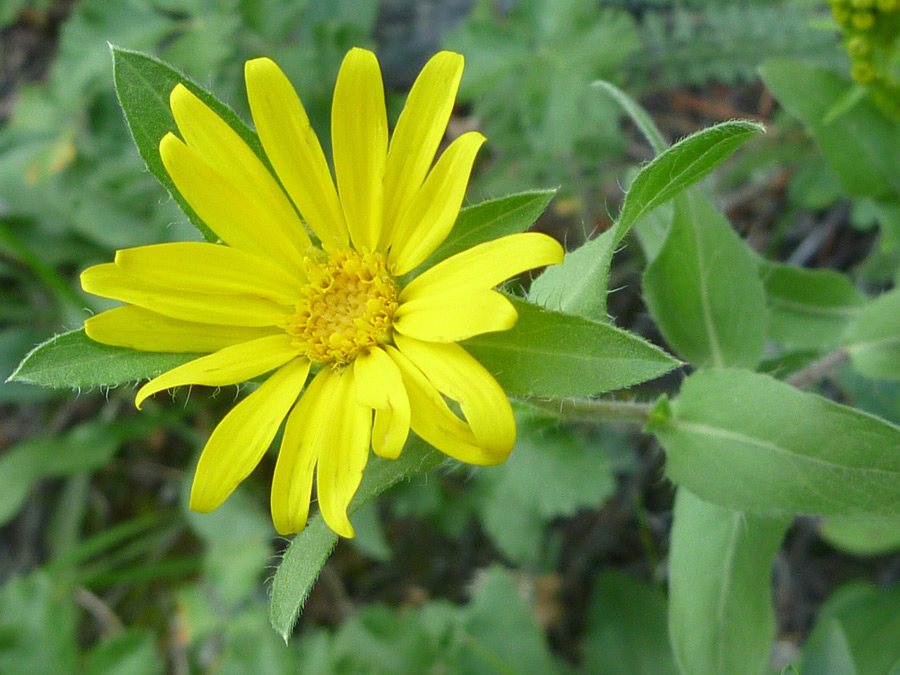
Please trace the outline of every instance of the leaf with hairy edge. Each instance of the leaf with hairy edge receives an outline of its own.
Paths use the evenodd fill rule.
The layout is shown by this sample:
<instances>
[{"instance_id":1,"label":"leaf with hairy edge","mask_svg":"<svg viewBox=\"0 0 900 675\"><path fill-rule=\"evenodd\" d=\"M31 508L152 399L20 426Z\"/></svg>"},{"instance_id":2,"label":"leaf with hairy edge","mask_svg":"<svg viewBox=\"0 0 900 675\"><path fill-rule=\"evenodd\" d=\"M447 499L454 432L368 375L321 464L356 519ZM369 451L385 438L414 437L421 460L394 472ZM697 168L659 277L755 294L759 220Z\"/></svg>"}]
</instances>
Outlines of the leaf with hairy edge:
<instances>
[{"instance_id":1,"label":"leaf with hairy edge","mask_svg":"<svg viewBox=\"0 0 900 675\"><path fill-rule=\"evenodd\" d=\"M873 379L892 380L900 380L900 289L895 289L879 296L864 306L850 324L842 337L842 343L850 355L852 365L858 372Z\"/></svg>"},{"instance_id":2,"label":"leaf with hairy edge","mask_svg":"<svg viewBox=\"0 0 900 675\"><path fill-rule=\"evenodd\" d=\"M461 344L493 374L510 396L536 396L549 397L588 396L626 387L658 377L680 365L679 361L637 336L610 325L544 309L519 299L510 298L519 314L518 322L511 330L474 337Z\"/></svg>"},{"instance_id":3,"label":"leaf with hairy edge","mask_svg":"<svg viewBox=\"0 0 900 675\"><path fill-rule=\"evenodd\" d=\"M285 552L273 578L269 602L269 619L274 629L287 641L308 595L327 559L337 543L338 537L325 523L319 513L313 516L305 529L295 537ZM438 467L447 457L416 437L412 436L397 461L373 457L366 469L361 484L347 511L351 515L368 501L399 481Z\"/></svg>"},{"instance_id":4,"label":"leaf with hairy edge","mask_svg":"<svg viewBox=\"0 0 900 675\"><path fill-rule=\"evenodd\" d=\"M198 354L188 354L145 352L126 348L104 345L87 338L83 328L56 336L37 346L27 355L8 380L52 387L84 388L102 386L113 386L134 382L157 375L196 358Z\"/></svg>"},{"instance_id":5,"label":"leaf with hairy edge","mask_svg":"<svg viewBox=\"0 0 900 675\"><path fill-rule=\"evenodd\" d=\"M761 261L760 271L765 288L767 305L770 311L770 323L769 330L771 338L788 349L830 349L837 344L844 330L866 301L865 295L856 288L847 276L833 270L803 268L785 264Z\"/></svg>"},{"instance_id":6,"label":"leaf with hairy edge","mask_svg":"<svg viewBox=\"0 0 900 675\"><path fill-rule=\"evenodd\" d=\"M486 201L462 209L448 237L423 265L421 269L426 269L450 256L479 244L499 237L524 231L535 222L545 209L557 190L537 190L515 194L500 198Z\"/></svg>"},{"instance_id":7,"label":"leaf with hairy edge","mask_svg":"<svg viewBox=\"0 0 900 675\"><path fill-rule=\"evenodd\" d=\"M669 478L707 501L733 509L768 514L800 513L825 515L900 514L900 428L874 416L797 389L768 376L743 370L728 369L697 372L685 380L680 395L670 404L670 415L653 415L647 429L656 435L666 452L666 472Z\"/></svg>"},{"instance_id":8,"label":"leaf with hairy edge","mask_svg":"<svg viewBox=\"0 0 900 675\"><path fill-rule=\"evenodd\" d=\"M169 94L179 82L184 85L230 125L264 162L268 163L256 134L227 106L186 76L160 60L142 53L111 46L113 60L115 85L118 98L139 153L150 171L167 189L193 224L208 241L215 242L219 239L191 208L178 191L166 171L159 154L159 141L169 132L178 133L169 105Z\"/></svg>"},{"instance_id":9,"label":"leaf with hairy edge","mask_svg":"<svg viewBox=\"0 0 900 675\"><path fill-rule=\"evenodd\" d=\"M765 130L759 124L738 120L724 123L696 132L668 148L641 169L627 192L617 221L610 229L578 250L567 255L563 264L551 267L532 284L531 299L544 305L591 319L602 320L606 319L606 298L610 265L615 249L637 220L707 175L752 136Z\"/></svg>"},{"instance_id":10,"label":"leaf with hairy edge","mask_svg":"<svg viewBox=\"0 0 900 675\"><path fill-rule=\"evenodd\" d=\"M643 276L643 288L647 305L667 342L679 355L696 365L717 367L734 366L755 367L761 358L767 331L767 314L763 284L758 277L756 257L734 231L727 219L696 189L677 197L674 203L674 216L668 237L658 255L647 267Z\"/></svg>"},{"instance_id":11,"label":"leaf with hairy edge","mask_svg":"<svg viewBox=\"0 0 900 675\"><path fill-rule=\"evenodd\" d=\"M790 517L767 517L732 510L703 501L682 487L678 491L675 504L669 561L669 633L680 670L684 673L732 673L761 674L766 672L775 631L775 620L772 602L771 579L772 563L791 521Z\"/></svg>"}]
</instances>

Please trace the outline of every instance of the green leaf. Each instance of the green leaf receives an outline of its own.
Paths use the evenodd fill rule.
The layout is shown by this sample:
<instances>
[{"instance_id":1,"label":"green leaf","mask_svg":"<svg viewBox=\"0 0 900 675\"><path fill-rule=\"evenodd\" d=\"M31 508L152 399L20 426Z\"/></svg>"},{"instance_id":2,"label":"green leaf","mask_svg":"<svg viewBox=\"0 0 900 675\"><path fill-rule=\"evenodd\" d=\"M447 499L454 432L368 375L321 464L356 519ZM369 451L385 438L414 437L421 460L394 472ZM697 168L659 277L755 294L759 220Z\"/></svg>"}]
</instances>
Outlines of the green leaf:
<instances>
[{"instance_id":1,"label":"green leaf","mask_svg":"<svg viewBox=\"0 0 900 675\"><path fill-rule=\"evenodd\" d=\"M576 251L567 255L563 264L549 268L533 283L531 297L545 306L592 319L604 319L606 314L606 298L610 265L613 253L632 225L645 215L707 175L752 136L763 131L762 125L744 121L732 121L701 130L683 139L663 152L641 169L627 192L617 221L609 230Z\"/></svg>"},{"instance_id":2,"label":"green leaf","mask_svg":"<svg viewBox=\"0 0 900 675\"><path fill-rule=\"evenodd\" d=\"M706 501L739 510L762 513L871 514L900 514L900 428L873 416L796 389L769 376L740 370L699 371L685 381L679 397L671 404L672 418L648 425L666 451L666 473L672 481L687 488Z\"/></svg>"},{"instance_id":3,"label":"green leaf","mask_svg":"<svg viewBox=\"0 0 900 675\"><path fill-rule=\"evenodd\" d=\"M703 129L679 141L661 153L643 168L632 183L625 197L620 214L614 226L616 243L620 242L630 228L640 217L702 179L729 157L737 148L756 134L764 132L763 125L743 120L734 120Z\"/></svg>"},{"instance_id":4,"label":"green leaf","mask_svg":"<svg viewBox=\"0 0 900 675\"><path fill-rule=\"evenodd\" d=\"M592 320L607 320L606 307L609 268L615 248L614 231L610 229L584 244L574 251L566 253L563 264L548 267L532 284L529 293L529 300L546 308Z\"/></svg>"},{"instance_id":5,"label":"green leaf","mask_svg":"<svg viewBox=\"0 0 900 675\"><path fill-rule=\"evenodd\" d=\"M717 367L738 366L755 367L760 361L766 337L767 317L763 285L758 277L755 257L734 231L724 215L717 211L701 193L695 190L677 197L670 232L659 254L647 267L643 277L643 287L648 308L667 341L679 355L696 365Z\"/></svg>"},{"instance_id":6,"label":"green leaf","mask_svg":"<svg viewBox=\"0 0 900 675\"><path fill-rule=\"evenodd\" d=\"M838 589L819 610L816 623L804 648L801 672L806 673L877 675L896 672L896 664L900 658L900 585L896 584L886 589L880 589L868 584L854 583ZM837 665L850 664L852 668L838 670Z\"/></svg>"},{"instance_id":7,"label":"green leaf","mask_svg":"<svg viewBox=\"0 0 900 675\"><path fill-rule=\"evenodd\" d=\"M844 330L866 300L865 295L857 289L846 275L832 270L809 269L778 263L763 261L760 270L765 288L767 304L770 312L770 324L769 329L771 338L788 349L809 349L824 350L836 346Z\"/></svg>"},{"instance_id":8,"label":"green leaf","mask_svg":"<svg viewBox=\"0 0 900 675\"><path fill-rule=\"evenodd\" d=\"M857 101L852 110L837 116L831 115L836 105L840 104L854 84L836 73L796 59L772 59L765 62L760 69L763 80L783 107L807 126L824 154L826 161L850 196L859 197L865 196L884 197L900 193L900 176L897 171L900 160L900 150L896 141L896 124L887 118L867 99Z\"/></svg>"},{"instance_id":9,"label":"green leaf","mask_svg":"<svg viewBox=\"0 0 900 675\"><path fill-rule=\"evenodd\" d=\"M160 675L165 672L165 664L157 649L154 632L144 629L129 629L107 638L91 650L81 671L85 675L107 675L111 673L118 675Z\"/></svg>"},{"instance_id":10,"label":"green leaf","mask_svg":"<svg viewBox=\"0 0 900 675\"><path fill-rule=\"evenodd\" d=\"M462 209L448 237L420 268L426 269L452 255L484 242L523 231L533 224L543 212L555 194L557 190L536 190L485 201Z\"/></svg>"},{"instance_id":11,"label":"green leaf","mask_svg":"<svg viewBox=\"0 0 900 675\"><path fill-rule=\"evenodd\" d=\"M657 155L665 151L669 144L665 139L653 120L643 107L622 90L610 82L603 80L594 81L593 86L610 96L629 116L641 132Z\"/></svg>"},{"instance_id":12,"label":"green leaf","mask_svg":"<svg viewBox=\"0 0 900 675\"><path fill-rule=\"evenodd\" d=\"M47 573L39 571L24 577L11 577L0 589L0 673L68 673L77 672L78 653L76 635L77 620L75 603L70 600L71 589L59 586Z\"/></svg>"},{"instance_id":13,"label":"green leaf","mask_svg":"<svg viewBox=\"0 0 900 675\"><path fill-rule=\"evenodd\" d=\"M82 423L63 434L52 434L32 437L17 444L5 451L0 458L0 526L17 515L34 484L44 478L51 477L70 476L95 470L109 462L123 441L131 438L145 436L149 430L158 424L158 420L152 418L142 418L136 425L129 420L120 420L114 425L96 418Z\"/></svg>"},{"instance_id":14,"label":"green leaf","mask_svg":"<svg viewBox=\"0 0 900 675\"><path fill-rule=\"evenodd\" d=\"M822 538L837 549L856 555L883 555L900 549L900 516L833 516L823 520L819 526L819 533Z\"/></svg>"},{"instance_id":15,"label":"green leaf","mask_svg":"<svg viewBox=\"0 0 900 675\"><path fill-rule=\"evenodd\" d=\"M103 386L114 386L125 383L130 383L154 376L196 358L197 354L181 354L146 352L101 344L88 338L83 328L56 336L34 348L24 359L8 380L52 387L85 388Z\"/></svg>"},{"instance_id":16,"label":"green leaf","mask_svg":"<svg viewBox=\"0 0 900 675\"><path fill-rule=\"evenodd\" d=\"M579 509L599 508L615 493L616 483L608 453L596 441L580 438L569 429L546 428L540 424L519 422L516 445L508 460L501 465L475 473L475 482L485 493L481 507L483 527L507 558L520 564L536 563L544 549L544 535L547 524L555 518L574 516ZM547 481L547 476L554 476L554 481Z\"/></svg>"},{"instance_id":17,"label":"green leaf","mask_svg":"<svg viewBox=\"0 0 900 675\"><path fill-rule=\"evenodd\" d=\"M218 238L199 217L179 193L164 167L158 151L160 141L168 132L179 133L169 106L169 95L176 85L181 83L197 96L233 128L268 167L268 162L256 135L231 109L186 76L160 60L142 53L111 46L113 59L116 93L138 150L151 173L165 186L190 220L208 241L215 242Z\"/></svg>"},{"instance_id":18,"label":"green leaf","mask_svg":"<svg viewBox=\"0 0 900 675\"><path fill-rule=\"evenodd\" d=\"M661 591L622 572L612 569L602 571L594 581L588 614L583 650L584 658L583 672L610 675L675 675L677 671L669 643L666 621L666 599Z\"/></svg>"},{"instance_id":19,"label":"green leaf","mask_svg":"<svg viewBox=\"0 0 900 675\"><path fill-rule=\"evenodd\" d=\"M477 580L475 594L466 610L466 616L462 626L467 634L468 649L460 655L461 667L453 672L470 673L532 673L551 674L560 672L547 645L543 634L536 622L533 609L523 598L520 590L510 573L498 566L492 566Z\"/></svg>"},{"instance_id":20,"label":"green leaf","mask_svg":"<svg viewBox=\"0 0 900 675\"><path fill-rule=\"evenodd\" d=\"M863 307L848 327L842 338L842 343L850 355L852 366L859 372L868 377L885 380L900 380L900 289L895 289L881 295Z\"/></svg>"},{"instance_id":21,"label":"green leaf","mask_svg":"<svg viewBox=\"0 0 900 675\"><path fill-rule=\"evenodd\" d=\"M669 629L679 667L683 673L744 673L750 675L766 673L775 630L771 585L772 564L791 519L787 518L770 518L731 510L703 501L684 488L679 488L675 504L669 563Z\"/></svg>"},{"instance_id":22,"label":"green leaf","mask_svg":"<svg viewBox=\"0 0 900 675\"><path fill-rule=\"evenodd\" d=\"M518 299L510 298L519 313L519 320L511 330L478 336L461 344L488 369L511 396L541 396L552 397L587 396L634 385L662 375L678 366L679 362L660 349L637 336L607 324L547 310Z\"/></svg>"},{"instance_id":23,"label":"green leaf","mask_svg":"<svg viewBox=\"0 0 900 675\"><path fill-rule=\"evenodd\" d=\"M304 603L323 566L337 543L338 537L325 523L318 512L310 520L306 528L295 537L285 552L273 578L269 606L269 619L274 629L287 641ZM411 437L398 460L389 460L377 457L371 460L364 474L361 484L348 509L348 513L352 514L369 500L400 480L431 470L444 461L445 456L427 445L418 438Z\"/></svg>"}]
</instances>

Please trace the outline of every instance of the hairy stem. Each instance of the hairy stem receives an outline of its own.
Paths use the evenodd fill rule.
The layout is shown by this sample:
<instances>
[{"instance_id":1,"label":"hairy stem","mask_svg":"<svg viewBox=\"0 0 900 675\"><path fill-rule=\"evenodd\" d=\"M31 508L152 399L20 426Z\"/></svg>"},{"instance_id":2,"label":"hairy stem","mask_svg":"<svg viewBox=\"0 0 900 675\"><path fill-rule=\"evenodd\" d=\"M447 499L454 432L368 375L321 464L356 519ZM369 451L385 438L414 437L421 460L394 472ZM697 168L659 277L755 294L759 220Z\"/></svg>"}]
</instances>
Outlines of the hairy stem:
<instances>
[{"instance_id":1,"label":"hairy stem","mask_svg":"<svg viewBox=\"0 0 900 675\"><path fill-rule=\"evenodd\" d=\"M646 423L653 404L631 401L583 399L548 399L528 398L527 402L532 406L553 412L560 420L567 421L594 422L626 422L640 424Z\"/></svg>"}]
</instances>

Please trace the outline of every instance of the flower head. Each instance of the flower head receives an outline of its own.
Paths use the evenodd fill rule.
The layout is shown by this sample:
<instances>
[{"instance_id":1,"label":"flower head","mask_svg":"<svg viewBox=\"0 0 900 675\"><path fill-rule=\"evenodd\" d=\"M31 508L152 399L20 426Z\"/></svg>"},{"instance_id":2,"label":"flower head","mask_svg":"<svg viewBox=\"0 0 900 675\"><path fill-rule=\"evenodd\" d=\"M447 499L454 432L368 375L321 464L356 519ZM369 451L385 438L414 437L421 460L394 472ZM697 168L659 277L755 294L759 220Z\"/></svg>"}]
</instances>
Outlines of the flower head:
<instances>
[{"instance_id":1,"label":"flower head","mask_svg":"<svg viewBox=\"0 0 900 675\"><path fill-rule=\"evenodd\" d=\"M337 534L354 536L346 509L358 487L371 449L382 457L397 458L411 430L443 452L464 462L485 465L503 462L515 443L515 425L508 399L493 377L456 342L480 334L511 329L518 316L510 301L492 288L519 272L562 261L563 251L556 241L539 233L516 234L485 243L443 260L403 285L401 279L424 262L449 234L460 208L475 157L485 138L475 131L461 135L434 161L452 109L463 66L461 55L442 51L427 63L412 89L389 143L382 78L375 54L355 48L346 55L336 82L332 112L333 175L297 94L275 63L265 57L246 62L245 76L252 117L273 174L240 136L182 84L171 91L170 105L181 137L168 133L160 142L160 156L178 191L223 243L168 243L117 251L115 262L87 268L81 277L85 291L128 303L86 320L86 334L99 342L142 350L206 354L152 379L137 392L136 405L158 391L189 384L226 386L271 373L265 381L228 413L213 431L201 456L191 491L190 508L206 513L218 507L259 462L284 421L285 427L272 484L271 504L274 523L280 534L300 531L306 524L314 478L322 516ZM453 412L445 399L456 402L462 415Z\"/></svg>"}]
</instances>

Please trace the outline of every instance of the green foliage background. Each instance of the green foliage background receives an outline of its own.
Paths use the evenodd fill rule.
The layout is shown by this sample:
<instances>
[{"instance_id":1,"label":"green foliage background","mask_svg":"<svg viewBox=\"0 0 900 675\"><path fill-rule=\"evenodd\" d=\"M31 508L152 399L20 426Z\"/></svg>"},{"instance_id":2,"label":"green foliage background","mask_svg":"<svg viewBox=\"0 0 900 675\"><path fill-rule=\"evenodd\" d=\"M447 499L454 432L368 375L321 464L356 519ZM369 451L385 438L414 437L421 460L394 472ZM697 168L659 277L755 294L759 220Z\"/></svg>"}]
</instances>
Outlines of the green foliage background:
<instances>
[{"instance_id":1,"label":"green foliage background","mask_svg":"<svg viewBox=\"0 0 900 675\"><path fill-rule=\"evenodd\" d=\"M802 672L886 673L900 670L896 551L900 545L900 294L900 202L898 124L853 83L826 5L812 0L609 0L480 2L161 0L13 0L0 6L0 28L44 36L47 70L17 69L13 51L0 67L11 83L0 121L0 371L9 376L33 345L69 329L19 379L71 385L73 392L5 381L0 391L0 672L513 673L760 673L793 665ZM192 467L210 429L234 401L234 391L178 393L174 404L160 396L135 413L129 383L166 364L151 354L125 367L102 349L76 364L91 346L77 330L86 316L107 306L77 289L77 273L121 247L200 237L135 150L116 97L108 44L157 56L185 73L249 121L241 76L244 59L264 54L276 60L295 84L325 145L334 77L349 46L373 47L385 63L410 63L443 46L465 53L467 62L454 129L479 128L490 139L468 195L472 204L440 255L531 223L558 189L539 225L572 248L565 264L523 285L519 326L507 336L479 338L467 345L518 398L519 442L506 465L478 470L442 462L424 444L409 444L400 463L372 463L353 517L359 537L336 545L336 537L315 518L291 548L274 537L266 511L267 471L261 470L213 515L192 514L186 504ZM596 423L605 402L586 397L653 378L678 364L641 335L690 365L680 373L615 396L612 403L657 401L646 422L653 441L632 426ZM389 112L396 117L415 65L389 75ZM713 168L759 129L748 122L701 128L752 114L769 128L712 175ZM399 26L420 26L421 43L392 40ZM303 599L318 577L290 643L284 644ZM776 590L794 598L772 609L773 559ZM837 566L839 579L825 578L821 558ZM399 480L380 500L361 502ZM700 131L667 151L667 142ZM650 117L624 91L648 105ZM529 362L524 345L541 352Z\"/></svg>"}]
</instances>

